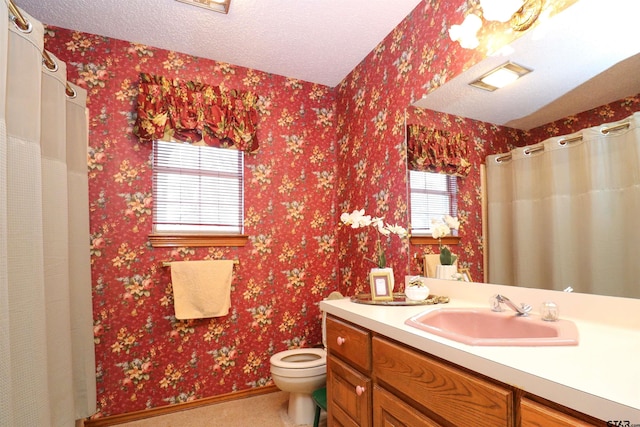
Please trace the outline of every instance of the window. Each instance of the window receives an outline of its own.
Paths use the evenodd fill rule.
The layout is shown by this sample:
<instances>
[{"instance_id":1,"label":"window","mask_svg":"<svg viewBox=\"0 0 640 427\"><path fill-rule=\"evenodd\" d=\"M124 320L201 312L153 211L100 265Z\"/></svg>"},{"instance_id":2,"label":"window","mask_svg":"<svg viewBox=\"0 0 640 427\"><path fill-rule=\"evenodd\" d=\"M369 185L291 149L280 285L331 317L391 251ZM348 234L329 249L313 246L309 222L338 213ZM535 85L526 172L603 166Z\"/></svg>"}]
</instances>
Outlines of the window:
<instances>
[{"instance_id":1,"label":"window","mask_svg":"<svg viewBox=\"0 0 640 427\"><path fill-rule=\"evenodd\" d=\"M409 173L410 191L411 225L412 235L419 236L426 236L431 234L432 219L441 220L446 214L457 217L457 180L455 175L448 175L444 174L410 170Z\"/></svg>"},{"instance_id":2,"label":"window","mask_svg":"<svg viewBox=\"0 0 640 427\"><path fill-rule=\"evenodd\" d=\"M193 236L241 236L243 232L244 167L243 160L243 152L239 150L161 141L154 141L153 150L153 197L154 201L152 246L214 246L208 239L198 238ZM188 242L174 242L176 244L158 244L159 241L166 243L168 235L173 242L177 236L188 236ZM194 244L195 240L204 244Z\"/></svg>"}]
</instances>

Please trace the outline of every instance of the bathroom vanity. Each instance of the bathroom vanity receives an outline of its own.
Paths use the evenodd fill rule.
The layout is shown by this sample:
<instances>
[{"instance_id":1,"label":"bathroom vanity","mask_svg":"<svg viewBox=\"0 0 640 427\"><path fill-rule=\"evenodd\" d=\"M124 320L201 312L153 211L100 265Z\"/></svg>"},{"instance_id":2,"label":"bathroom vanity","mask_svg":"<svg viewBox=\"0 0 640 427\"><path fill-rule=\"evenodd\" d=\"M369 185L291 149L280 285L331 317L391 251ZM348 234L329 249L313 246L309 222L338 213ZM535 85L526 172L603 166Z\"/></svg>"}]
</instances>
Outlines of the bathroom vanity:
<instances>
[{"instance_id":1,"label":"bathroom vanity","mask_svg":"<svg viewBox=\"0 0 640 427\"><path fill-rule=\"evenodd\" d=\"M356 304L348 299L321 302L321 307L327 314L327 378L329 426L521 426L536 426L631 425L640 423L640 368L635 361L640 353L640 336L639 301L635 300L429 279L431 294L450 296L448 307L485 307L493 294L503 293L514 301L532 303L535 312L542 302L552 299L559 305L561 318L573 320L579 329L579 345L542 347L480 346L467 345L408 326L403 321L421 312L440 309L442 305L401 307ZM604 312L610 314L599 322L596 317Z\"/></svg>"}]
</instances>

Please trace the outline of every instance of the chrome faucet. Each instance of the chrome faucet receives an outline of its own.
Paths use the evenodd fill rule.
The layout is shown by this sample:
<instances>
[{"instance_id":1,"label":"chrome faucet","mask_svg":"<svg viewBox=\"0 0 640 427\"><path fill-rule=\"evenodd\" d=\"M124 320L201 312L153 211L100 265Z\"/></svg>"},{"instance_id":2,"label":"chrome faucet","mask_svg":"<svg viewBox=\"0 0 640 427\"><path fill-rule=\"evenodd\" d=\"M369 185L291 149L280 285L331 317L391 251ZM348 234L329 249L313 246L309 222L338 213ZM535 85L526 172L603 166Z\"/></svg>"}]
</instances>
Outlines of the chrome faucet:
<instances>
[{"instance_id":1,"label":"chrome faucet","mask_svg":"<svg viewBox=\"0 0 640 427\"><path fill-rule=\"evenodd\" d=\"M490 301L491 309L493 311L499 312L503 310L500 304L503 303L509 307L516 312L516 316L527 316L532 308L529 304L521 303L519 307L506 297L499 294L497 294L492 297Z\"/></svg>"}]
</instances>

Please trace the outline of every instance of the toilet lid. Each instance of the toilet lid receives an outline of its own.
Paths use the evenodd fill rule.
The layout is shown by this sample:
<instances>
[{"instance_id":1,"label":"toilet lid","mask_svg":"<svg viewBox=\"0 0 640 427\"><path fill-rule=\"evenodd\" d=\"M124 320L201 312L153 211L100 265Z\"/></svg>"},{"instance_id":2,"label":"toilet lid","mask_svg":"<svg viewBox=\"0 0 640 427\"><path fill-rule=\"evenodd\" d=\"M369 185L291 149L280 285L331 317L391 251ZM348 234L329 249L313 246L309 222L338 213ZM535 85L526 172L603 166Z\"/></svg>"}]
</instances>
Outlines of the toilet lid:
<instances>
[{"instance_id":1,"label":"toilet lid","mask_svg":"<svg viewBox=\"0 0 640 427\"><path fill-rule=\"evenodd\" d=\"M326 365L326 352L324 349L314 348L307 348L301 349L286 350L275 354L269 359L272 366L280 367L290 369L306 369Z\"/></svg>"}]
</instances>

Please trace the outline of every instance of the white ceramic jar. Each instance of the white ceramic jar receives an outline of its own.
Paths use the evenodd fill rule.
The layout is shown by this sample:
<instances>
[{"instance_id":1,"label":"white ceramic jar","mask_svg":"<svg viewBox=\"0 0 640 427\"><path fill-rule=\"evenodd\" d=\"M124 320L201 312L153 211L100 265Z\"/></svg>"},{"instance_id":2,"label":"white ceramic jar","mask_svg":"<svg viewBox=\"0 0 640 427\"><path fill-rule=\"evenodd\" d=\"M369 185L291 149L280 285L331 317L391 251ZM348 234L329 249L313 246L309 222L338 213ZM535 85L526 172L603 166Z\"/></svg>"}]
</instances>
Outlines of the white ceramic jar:
<instances>
[{"instance_id":1,"label":"white ceramic jar","mask_svg":"<svg viewBox=\"0 0 640 427\"><path fill-rule=\"evenodd\" d=\"M405 294L408 299L416 301L423 301L428 297L429 293L429 288L424 285L420 286L416 286L408 285L405 289Z\"/></svg>"}]
</instances>

